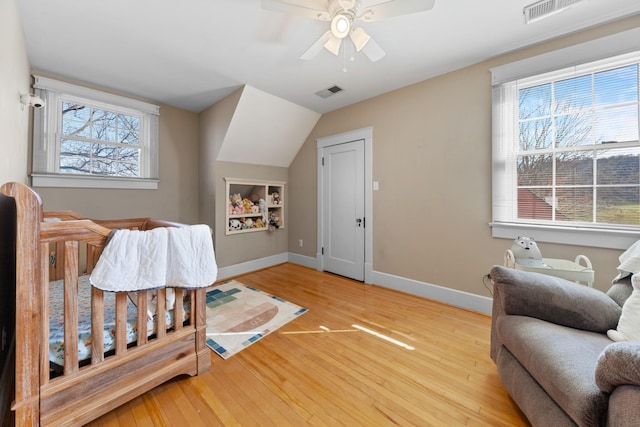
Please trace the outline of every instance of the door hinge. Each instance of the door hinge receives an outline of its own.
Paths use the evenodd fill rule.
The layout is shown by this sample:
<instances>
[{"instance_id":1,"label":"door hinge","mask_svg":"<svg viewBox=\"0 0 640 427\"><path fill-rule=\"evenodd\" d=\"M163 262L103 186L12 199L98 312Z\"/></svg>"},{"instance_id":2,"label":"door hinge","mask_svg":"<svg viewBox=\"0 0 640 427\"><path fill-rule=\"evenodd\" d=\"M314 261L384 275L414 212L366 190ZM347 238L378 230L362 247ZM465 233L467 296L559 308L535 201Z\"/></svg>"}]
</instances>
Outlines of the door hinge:
<instances>
[{"instance_id":1,"label":"door hinge","mask_svg":"<svg viewBox=\"0 0 640 427\"><path fill-rule=\"evenodd\" d=\"M324 255L324 247L322 247L321 250L321 254Z\"/></svg>"},{"instance_id":2,"label":"door hinge","mask_svg":"<svg viewBox=\"0 0 640 427\"><path fill-rule=\"evenodd\" d=\"M322 160L321 164L323 167L325 163L324 162L324 157L322 157L321 161Z\"/></svg>"}]
</instances>

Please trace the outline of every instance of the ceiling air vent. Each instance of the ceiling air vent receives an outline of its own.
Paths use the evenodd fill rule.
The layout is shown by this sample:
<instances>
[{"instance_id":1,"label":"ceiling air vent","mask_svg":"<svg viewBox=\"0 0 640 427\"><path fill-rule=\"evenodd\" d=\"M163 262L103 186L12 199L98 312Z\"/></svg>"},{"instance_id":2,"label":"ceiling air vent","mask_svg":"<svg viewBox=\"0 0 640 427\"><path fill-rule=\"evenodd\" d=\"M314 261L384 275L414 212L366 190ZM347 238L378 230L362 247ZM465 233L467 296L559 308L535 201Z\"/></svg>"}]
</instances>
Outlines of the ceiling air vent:
<instances>
[{"instance_id":1,"label":"ceiling air vent","mask_svg":"<svg viewBox=\"0 0 640 427\"><path fill-rule=\"evenodd\" d=\"M542 0L523 7L524 23L531 23L552 15L560 12L583 0Z\"/></svg>"},{"instance_id":2,"label":"ceiling air vent","mask_svg":"<svg viewBox=\"0 0 640 427\"><path fill-rule=\"evenodd\" d=\"M317 95L324 99L325 99L339 92L343 91L343 89L336 85L335 85L325 89L324 89L315 93Z\"/></svg>"}]
</instances>

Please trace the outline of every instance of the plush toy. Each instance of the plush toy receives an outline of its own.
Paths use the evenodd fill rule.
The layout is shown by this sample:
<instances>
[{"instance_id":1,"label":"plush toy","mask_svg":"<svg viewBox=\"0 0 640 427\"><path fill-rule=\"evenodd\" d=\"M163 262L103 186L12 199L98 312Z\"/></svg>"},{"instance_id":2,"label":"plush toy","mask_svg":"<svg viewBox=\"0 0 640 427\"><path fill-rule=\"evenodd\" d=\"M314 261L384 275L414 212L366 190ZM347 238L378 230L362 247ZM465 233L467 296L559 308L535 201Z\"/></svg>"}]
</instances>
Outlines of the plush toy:
<instances>
[{"instance_id":1,"label":"plush toy","mask_svg":"<svg viewBox=\"0 0 640 427\"><path fill-rule=\"evenodd\" d=\"M232 231L237 231L242 229L242 225L240 221L237 219L231 219L229 222L229 230Z\"/></svg>"},{"instance_id":2,"label":"plush toy","mask_svg":"<svg viewBox=\"0 0 640 427\"><path fill-rule=\"evenodd\" d=\"M542 258L541 253L535 241L532 237L519 237L513 242L511 249L516 260L523 259L537 260L541 261Z\"/></svg>"},{"instance_id":3,"label":"plush toy","mask_svg":"<svg viewBox=\"0 0 640 427\"><path fill-rule=\"evenodd\" d=\"M251 208L253 205L253 204L248 198L244 198L243 201L244 212L247 213L251 213Z\"/></svg>"},{"instance_id":4,"label":"plush toy","mask_svg":"<svg viewBox=\"0 0 640 427\"><path fill-rule=\"evenodd\" d=\"M241 219L242 223L242 228L244 229L248 229L252 228L254 223L252 219L250 218L243 218Z\"/></svg>"},{"instance_id":5,"label":"plush toy","mask_svg":"<svg viewBox=\"0 0 640 427\"><path fill-rule=\"evenodd\" d=\"M262 214L262 221L266 224L268 221L268 210L266 206L266 203L264 199L260 199L258 203L260 210L260 211Z\"/></svg>"},{"instance_id":6,"label":"plush toy","mask_svg":"<svg viewBox=\"0 0 640 427\"><path fill-rule=\"evenodd\" d=\"M271 195L271 204L275 205L279 205L280 203L280 197L278 192L273 192Z\"/></svg>"},{"instance_id":7,"label":"plush toy","mask_svg":"<svg viewBox=\"0 0 640 427\"><path fill-rule=\"evenodd\" d=\"M254 204L254 205L251 206L251 213L254 214L260 213L260 208L259 206Z\"/></svg>"},{"instance_id":8,"label":"plush toy","mask_svg":"<svg viewBox=\"0 0 640 427\"><path fill-rule=\"evenodd\" d=\"M269 213L269 225L275 228L279 228L280 226L280 219L278 214L274 211L273 211Z\"/></svg>"},{"instance_id":9,"label":"plush toy","mask_svg":"<svg viewBox=\"0 0 640 427\"><path fill-rule=\"evenodd\" d=\"M640 275L633 275L631 279L633 290L631 294L622 307L622 313L616 329L607 330L608 337L614 341L640 341Z\"/></svg>"},{"instance_id":10,"label":"plush toy","mask_svg":"<svg viewBox=\"0 0 640 427\"><path fill-rule=\"evenodd\" d=\"M254 228L264 228L265 226L265 224L261 218L257 218L254 223Z\"/></svg>"},{"instance_id":11,"label":"plush toy","mask_svg":"<svg viewBox=\"0 0 640 427\"><path fill-rule=\"evenodd\" d=\"M235 207L241 206L243 205L243 201L241 196L240 193L237 193L230 196L230 200L231 204Z\"/></svg>"}]
</instances>

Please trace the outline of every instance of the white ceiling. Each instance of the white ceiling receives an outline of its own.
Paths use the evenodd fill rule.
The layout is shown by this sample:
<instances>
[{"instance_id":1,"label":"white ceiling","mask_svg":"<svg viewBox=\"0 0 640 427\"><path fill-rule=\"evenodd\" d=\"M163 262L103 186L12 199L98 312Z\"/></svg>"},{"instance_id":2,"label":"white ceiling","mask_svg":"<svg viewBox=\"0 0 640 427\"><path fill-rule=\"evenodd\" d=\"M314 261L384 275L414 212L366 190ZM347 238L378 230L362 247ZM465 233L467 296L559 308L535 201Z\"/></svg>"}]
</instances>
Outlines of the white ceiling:
<instances>
[{"instance_id":1,"label":"white ceiling","mask_svg":"<svg viewBox=\"0 0 640 427\"><path fill-rule=\"evenodd\" d=\"M433 10L361 25L388 54L373 64L362 54L356 54L354 63L346 60L347 73L343 72L345 58L335 56L324 50L312 61L303 61L298 58L328 27L328 23L261 10L260 0L18 0L31 68L91 83L196 112L201 111L246 84L319 113L323 113L523 47L619 18L640 13L640 0L586 0L561 13L529 25L523 23L522 8L534 0L437 0ZM323 100L313 93L338 84L345 91ZM365 5L377 4L384 0L362 0Z\"/></svg>"}]
</instances>

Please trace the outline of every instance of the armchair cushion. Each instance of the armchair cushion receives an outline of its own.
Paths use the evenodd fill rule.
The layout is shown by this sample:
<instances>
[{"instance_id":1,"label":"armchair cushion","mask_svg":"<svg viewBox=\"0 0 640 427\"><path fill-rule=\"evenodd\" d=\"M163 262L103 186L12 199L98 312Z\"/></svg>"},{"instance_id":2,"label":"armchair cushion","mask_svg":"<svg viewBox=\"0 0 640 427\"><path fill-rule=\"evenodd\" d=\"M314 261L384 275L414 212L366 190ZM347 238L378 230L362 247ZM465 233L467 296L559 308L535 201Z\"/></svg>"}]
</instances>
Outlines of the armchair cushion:
<instances>
[{"instance_id":1,"label":"armchair cushion","mask_svg":"<svg viewBox=\"0 0 640 427\"><path fill-rule=\"evenodd\" d=\"M618 386L627 385L631 385L640 386L640 342L619 342L608 345L600 355L597 362L595 374L596 383L601 390L610 393Z\"/></svg>"},{"instance_id":2,"label":"armchair cushion","mask_svg":"<svg viewBox=\"0 0 640 427\"><path fill-rule=\"evenodd\" d=\"M604 333L609 329L613 329L617 326L621 313L621 307L612 299L603 292L583 285L579 285L561 278L498 266L494 266L491 271L491 278L495 286L500 286L500 291L503 295L503 310L506 315L519 315L533 317L560 325L583 330Z\"/></svg>"}]
</instances>

